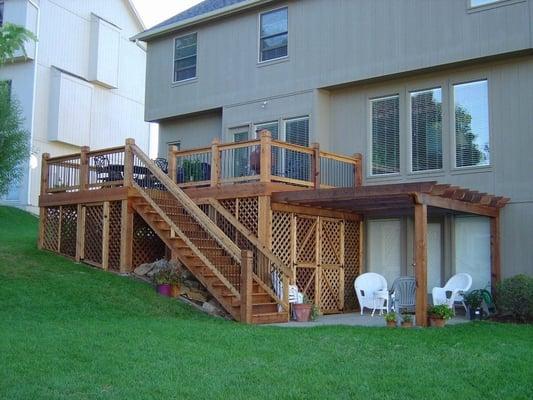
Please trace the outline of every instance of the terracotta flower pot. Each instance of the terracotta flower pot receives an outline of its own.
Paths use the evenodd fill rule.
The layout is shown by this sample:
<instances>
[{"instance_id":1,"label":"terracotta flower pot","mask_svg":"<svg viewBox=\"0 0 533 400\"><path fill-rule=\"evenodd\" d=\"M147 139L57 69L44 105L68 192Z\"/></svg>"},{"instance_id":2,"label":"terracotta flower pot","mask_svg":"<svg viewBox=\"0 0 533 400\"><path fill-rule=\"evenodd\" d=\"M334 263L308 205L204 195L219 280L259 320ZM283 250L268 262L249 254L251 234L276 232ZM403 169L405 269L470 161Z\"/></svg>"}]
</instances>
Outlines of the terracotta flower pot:
<instances>
[{"instance_id":1,"label":"terracotta flower pot","mask_svg":"<svg viewBox=\"0 0 533 400\"><path fill-rule=\"evenodd\" d=\"M312 307L312 305L308 304L294 304L293 307L294 313L298 322L305 322L309 321L310 316Z\"/></svg>"},{"instance_id":2,"label":"terracotta flower pot","mask_svg":"<svg viewBox=\"0 0 533 400\"><path fill-rule=\"evenodd\" d=\"M387 327L391 328L395 328L396 326L396 321L386 321L386 323Z\"/></svg>"},{"instance_id":3,"label":"terracotta flower pot","mask_svg":"<svg viewBox=\"0 0 533 400\"><path fill-rule=\"evenodd\" d=\"M172 284L170 290L170 296L174 298L176 298L180 296L181 292L181 286L176 284Z\"/></svg>"},{"instance_id":4,"label":"terracotta flower pot","mask_svg":"<svg viewBox=\"0 0 533 400\"><path fill-rule=\"evenodd\" d=\"M401 326L404 328L411 328L413 326L413 322L411 321L405 322L405 321L401 323Z\"/></svg>"},{"instance_id":5,"label":"terracotta flower pot","mask_svg":"<svg viewBox=\"0 0 533 400\"><path fill-rule=\"evenodd\" d=\"M446 321L445 319L434 316L429 316L430 324L432 327L436 327L441 328L445 326Z\"/></svg>"},{"instance_id":6,"label":"terracotta flower pot","mask_svg":"<svg viewBox=\"0 0 533 400\"><path fill-rule=\"evenodd\" d=\"M159 294L165 296L170 297L171 293L171 285L167 284L161 284L156 286L156 289Z\"/></svg>"}]
</instances>

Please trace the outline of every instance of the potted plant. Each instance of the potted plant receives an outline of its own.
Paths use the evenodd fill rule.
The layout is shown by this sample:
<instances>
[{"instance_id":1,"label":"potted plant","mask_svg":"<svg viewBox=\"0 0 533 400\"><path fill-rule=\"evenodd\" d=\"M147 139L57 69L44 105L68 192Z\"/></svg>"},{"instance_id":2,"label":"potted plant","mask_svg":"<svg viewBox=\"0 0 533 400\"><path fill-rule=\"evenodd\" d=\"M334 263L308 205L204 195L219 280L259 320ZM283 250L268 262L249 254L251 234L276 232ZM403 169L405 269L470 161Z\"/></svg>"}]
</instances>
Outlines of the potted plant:
<instances>
[{"instance_id":1,"label":"potted plant","mask_svg":"<svg viewBox=\"0 0 533 400\"><path fill-rule=\"evenodd\" d=\"M484 289L477 289L473 290L464 296L464 301L468 308L469 316L469 320L480 320L484 318L485 314L485 310L483 307L484 302L488 308L492 302L492 298L491 293Z\"/></svg>"},{"instance_id":2,"label":"potted plant","mask_svg":"<svg viewBox=\"0 0 533 400\"><path fill-rule=\"evenodd\" d=\"M297 303L293 304L293 308L296 319L299 322L305 322L309 321L310 318L313 305L312 301L305 295L304 294L303 303Z\"/></svg>"},{"instance_id":3,"label":"potted plant","mask_svg":"<svg viewBox=\"0 0 533 400\"><path fill-rule=\"evenodd\" d=\"M409 328L413 326L412 315L410 314L402 314L402 319L401 326L405 328Z\"/></svg>"},{"instance_id":4,"label":"potted plant","mask_svg":"<svg viewBox=\"0 0 533 400\"><path fill-rule=\"evenodd\" d=\"M384 315L385 322L386 320L387 327L396 327L397 318L395 312L389 312Z\"/></svg>"},{"instance_id":5,"label":"potted plant","mask_svg":"<svg viewBox=\"0 0 533 400\"><path fill-rule=\"evenodd\" d=\"M169 275L170 292L170 296L175 298L180 296L181 292L181 285L183 280L178 270L172 270Z\"/></svg>"},{"instance_id":6,"label":"potted plant","mask_svg":"<svg viewBox=\"0 0 533 400\"><path fill-rule=\"evenodd\" d=\"M154 274L153 279L156 286L156 291L160 294L164 296L170 297L171 293L170 275L170 271L167 269L163 269Z\"/></svg>"},{"instance_id":7,"label":"potted plant","mask_svg":"<svg viewBox=\"0 0 533 400\"><path fill-rule=\"evenodd\" d=\"M445 321L453 317L453 310L445 304L440 305L434 305L428 309L428 314L430 321L430 325L434 327L445 327Z\"/></svg>"}]
</instances>

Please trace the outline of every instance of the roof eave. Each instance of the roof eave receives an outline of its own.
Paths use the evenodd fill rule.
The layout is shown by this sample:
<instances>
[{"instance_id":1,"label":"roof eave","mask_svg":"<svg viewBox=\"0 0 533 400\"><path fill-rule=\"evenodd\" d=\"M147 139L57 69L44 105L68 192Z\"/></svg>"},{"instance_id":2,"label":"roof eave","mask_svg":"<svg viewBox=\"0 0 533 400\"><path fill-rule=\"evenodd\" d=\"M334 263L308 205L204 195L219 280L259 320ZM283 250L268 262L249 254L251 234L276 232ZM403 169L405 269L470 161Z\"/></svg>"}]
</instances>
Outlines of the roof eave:
<instances>
[{"instance_id":1,"label":"roof eave","mask_svg":"<svg viewBox=\"0 0 533 400\"><path fill-rule=\"evenodd\" d=\"M134 41L138 40L146 42L157 37L164 35L179 29L184 29L195 25L204 22L216 19L263 4L270 3L278 0L248 0L207 13L191 18L176 22L172 24L155 29L150 29L144 32L142 32L130 38L130 40Z\"/></svg>"}]
</instances>

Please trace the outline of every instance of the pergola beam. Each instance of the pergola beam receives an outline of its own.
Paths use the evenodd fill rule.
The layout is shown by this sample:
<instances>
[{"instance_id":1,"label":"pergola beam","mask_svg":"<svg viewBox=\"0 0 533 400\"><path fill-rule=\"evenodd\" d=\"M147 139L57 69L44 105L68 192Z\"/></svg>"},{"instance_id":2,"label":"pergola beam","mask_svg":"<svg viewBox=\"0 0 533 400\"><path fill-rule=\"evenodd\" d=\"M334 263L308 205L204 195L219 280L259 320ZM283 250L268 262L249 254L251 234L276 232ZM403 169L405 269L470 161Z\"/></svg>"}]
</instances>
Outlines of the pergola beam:
<instances>
[{"instance_id":1,"label":"pergola beam","mask_svg":"<svg viewBox=\"0 0 533 400\"><path fill-rule=\"evenodd\" d=\"M498 210L492 207L476 203L471 203L455 199L429 195L424 193L416 193L417 203L424 204L434 207L446 209L458 212L462 212L479 215L490 217L494 217L498 215Z\"/></svg>"}]
</instances>

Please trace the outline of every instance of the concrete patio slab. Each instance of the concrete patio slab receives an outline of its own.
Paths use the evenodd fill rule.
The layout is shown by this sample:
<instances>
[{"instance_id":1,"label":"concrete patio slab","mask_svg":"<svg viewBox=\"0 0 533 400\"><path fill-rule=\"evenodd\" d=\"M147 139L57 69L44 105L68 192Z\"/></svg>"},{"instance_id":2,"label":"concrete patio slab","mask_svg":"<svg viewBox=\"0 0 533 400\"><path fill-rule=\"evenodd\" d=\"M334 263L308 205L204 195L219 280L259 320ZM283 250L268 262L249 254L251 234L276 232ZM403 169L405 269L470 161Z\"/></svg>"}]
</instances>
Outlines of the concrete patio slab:
<instances>
[{"instance_id":1,"label":"concrete patio slab","mask_svg":"<svg viewBox=\"0 0 533 400\"><path fill-rule=\"evenodd\" d=\"M285 323L269 324L269 326L290 327L297 327L301 328L323 326L333 326L337 325L346 326L381 327L385 327L386 325L384 318L378 314L373 317L368 313L361 315L358 313L346 313L342 314L321 315L316 321L308 322L300 322L292 321ZM446 323L450 325L470 322L464 315L457 315Z\"/></svg>"}]
</instances>

